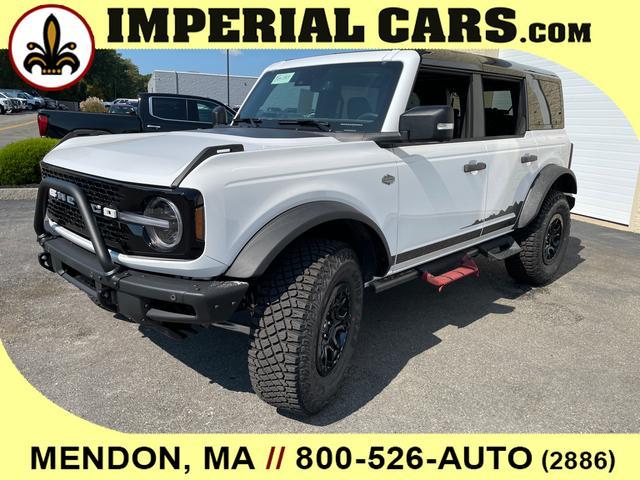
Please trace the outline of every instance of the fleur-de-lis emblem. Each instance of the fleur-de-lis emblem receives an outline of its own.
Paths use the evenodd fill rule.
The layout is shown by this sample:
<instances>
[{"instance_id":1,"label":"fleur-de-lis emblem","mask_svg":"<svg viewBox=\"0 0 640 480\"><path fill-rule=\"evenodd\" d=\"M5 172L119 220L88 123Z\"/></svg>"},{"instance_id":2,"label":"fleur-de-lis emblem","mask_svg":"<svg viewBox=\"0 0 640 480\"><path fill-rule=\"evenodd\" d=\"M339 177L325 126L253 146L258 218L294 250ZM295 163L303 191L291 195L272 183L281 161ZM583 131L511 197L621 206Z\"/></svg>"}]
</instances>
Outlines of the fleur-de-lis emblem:
<instances>
[{"instance_id":1,"label":"fleur-de-lis emblem","mask_svg":"<svg viewBox=\"0 0 640 480\"><path fill-rule=\"evenodd\" d=\"M29 42L26 47L30 50L38 50L27 55L24 61L24 67L30 74L34 66L40 65L42 74L45 75L61 75L63 66L70 66L72 74L79 68L80 62L75 54L70 51L77 49L75 42L69 42L60 47L60 24L55 16L51 13L45 21L43 34L44 46L34 42Z\"/></svg>"}]
</instances>

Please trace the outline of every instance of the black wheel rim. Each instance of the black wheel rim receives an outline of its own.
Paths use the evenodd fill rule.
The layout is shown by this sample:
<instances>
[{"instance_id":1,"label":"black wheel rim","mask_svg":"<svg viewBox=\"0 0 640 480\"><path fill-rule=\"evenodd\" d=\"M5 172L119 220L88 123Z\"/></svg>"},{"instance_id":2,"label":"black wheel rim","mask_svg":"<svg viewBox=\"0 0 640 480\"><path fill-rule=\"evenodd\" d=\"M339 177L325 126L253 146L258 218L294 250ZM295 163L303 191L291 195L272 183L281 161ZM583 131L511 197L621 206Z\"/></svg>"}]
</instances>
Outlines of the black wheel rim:
<instances>
[{"instance_id":1,"label":"black wheel rim","mask_svg":"<svg viewBox=\"0 0 640 480\"><path fill-rule=\"evenodd\" d=\"M352 296L350 288L347 283L342 282L336 285L332 291L325 309L318 339L317 354L316 362L318 373L323 377L329 375L337 365L343 352L348 340L352 317Z\"/></svg>"},{"instance_id":2,"label":"black wheel rim","mask_svg":"<svg viewBox=\"0 0 640 480\"><path fill-rule=\"evenodd\" d=\"M562 217L560 214L555 214L551 219L547 228L545 235L543 249L543 261L547 264L552 263L557 256L562 244L564 225Z\"/></svg>"}]
</instances>

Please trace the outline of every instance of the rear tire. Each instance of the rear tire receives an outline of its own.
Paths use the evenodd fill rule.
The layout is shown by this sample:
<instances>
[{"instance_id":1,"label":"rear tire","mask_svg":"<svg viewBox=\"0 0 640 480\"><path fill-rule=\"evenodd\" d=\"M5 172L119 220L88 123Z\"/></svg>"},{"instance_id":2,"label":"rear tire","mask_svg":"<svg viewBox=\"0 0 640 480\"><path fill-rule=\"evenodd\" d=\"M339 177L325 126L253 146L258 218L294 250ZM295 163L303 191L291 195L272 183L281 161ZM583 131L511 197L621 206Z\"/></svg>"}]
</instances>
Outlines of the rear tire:
<instances>
[{"instance_id":1,"label":"rear tire","mask_svg":"<svg viewBox=\"0 0 640 480\"><path fill-rule=\"evenodd\" d=\"M538 214L531 223L522 230L516 233L516 237L522 249L520 253L506 259L505 264L508 274L518 282L537 286L546 284L554 278L564 258L568 244L570 229L570 207L565 194L558 191L552 190L546 197Z\"/></svg>"},{"instance_id":2,"label":"rear tire","mask_svg":"<svg viewBox=\"0 0 640 480\"><path fill-rule=\"evenodd\" d=\"M292 413L311 414L318 412L332 400L341 385L356 343L362 311L363 295L363 280L357 256L346 243L320 239L307 239L298 242L286 249L269 269L257 286L255 296L255 308L248 361L250 377L253 388L260 398L278 408Z\"/></svg>"}]
</instances>

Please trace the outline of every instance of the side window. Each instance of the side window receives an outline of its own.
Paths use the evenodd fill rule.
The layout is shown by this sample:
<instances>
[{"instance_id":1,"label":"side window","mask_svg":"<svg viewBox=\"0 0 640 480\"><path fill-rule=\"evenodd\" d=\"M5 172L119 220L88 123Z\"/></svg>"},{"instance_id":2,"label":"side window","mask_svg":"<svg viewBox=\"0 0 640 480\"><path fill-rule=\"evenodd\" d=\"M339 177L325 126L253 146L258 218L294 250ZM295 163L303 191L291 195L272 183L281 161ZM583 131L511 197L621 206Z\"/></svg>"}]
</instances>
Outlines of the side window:
<instances>
[{"instance_id":1,"label":"side window","mask_svg":"<svg viewBox=\"0 0 640 480\"><path fill-rule=\"evenodd\" d=\"M539 79L539 83L547 103L549 109L551 122L551 128L558 129L564 128L563 103L562 91L560 82Z\"/></svg>"},{"instance_id":2,"label":"side window","mask_svg":"<svg viewBox=\"0 0 640 480\"><path fill-rule=\"evenodd\" d=\"M419 106L434 105L446 105L454 108L454 133L453 138L465 138L467 129L468 117L468 102L471 77L467 75L450 74L430 71L425 70L418 73L415 84L407 105L407 110Z\"/></svg>"},{"instance_id":3,"label":"side window","mask_svg":"<svg viewBox=\"0 0 640 480\"><path fill-rule=\"evenodd\" d=\"M559 129L564 128L564 119L562 89L559 81L530 77L527 83L528 88L527 93L529 127L531 130L552 129Z\"/></svg>"},{"instance_id":4,"label":"side window","mask_svg":"<svg viewBox=\"0 0 640 480\"><path fill-rule=\"evenodd\" d=\"M188 100L188 120L197 122L212 123L213 121L213 116L212 112L214 108L218 106L216 103L198 100Z\"/></svg>"},{"instance_id":5,"label":"side window","mask_svg":"<svg viewBox=\"0 0 640 480\"><path fill-rule=\"evenodd\" d=\"M538 130L551 128L551 115L540 83L537 79L530 77L527 81L527 93L528 115L529 130Z\"/></svg>"},{"instance_id":6,"label":"side window","mask_svg":"<svg viewBox=\"0 0 640 480\"><path fill-rule=\"evenodd\" d=\"M152 97L151 101L152 107L151 111L153 116L160 118L172 120L187 120L187 103L185 99L165 97Z\"/></svg>"},{"instance_id":7,"label":"side window","mask_svg":"<svg viewBox=\"0 0 640 480\"><path fill-rule=\"evenodd\" d=\"M496 79L483 78L483 95L485 126L485 136L489 137L494 136L506 136L518 134L520 129L518 124L518 120L520 112L520 82L516 81Z\"/></svg>"}]
</instances>

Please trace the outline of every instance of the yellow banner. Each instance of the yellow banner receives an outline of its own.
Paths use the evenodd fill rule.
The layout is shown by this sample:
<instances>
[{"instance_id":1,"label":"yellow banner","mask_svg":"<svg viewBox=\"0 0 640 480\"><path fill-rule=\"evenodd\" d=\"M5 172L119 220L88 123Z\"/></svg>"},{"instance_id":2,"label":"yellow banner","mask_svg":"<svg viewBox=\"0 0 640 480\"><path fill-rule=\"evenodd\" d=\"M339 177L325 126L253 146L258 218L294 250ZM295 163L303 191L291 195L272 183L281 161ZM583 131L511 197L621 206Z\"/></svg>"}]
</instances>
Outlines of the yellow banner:
<instances>
[{"instance_id":1,"label":"yellow banner","mask_svg":"<svg viewBox=\"0 0 640 480\"><path fill-rule=\"evenodd\" d=\"M124 434L87 422L59 408L30 386L12 364L5 350L0 348L0 378L5 386L0 417L2 433L0 452L0 470L4 478L26 480L89 478L93 480L118 478L137 479L284 479L420 479L539 479L586 480L611 479L632 480L640 475L640 435L616 435L428 434L302 434L298 435L204 434Z\"/></svg>"},{"instance_id":2,"label":"yellow banner","mask_svg":"<svg viewBox=\"0 0 640 480\"><path fill-rule=\"evenodd\" d=\"M0 477L12 480L89 478L93 480L110 479L242 478L293 479L482 479L563 480L640 479L640 435L430 434L393 435L359 434L301 435L229 435L125 434L87 422L59 408L34 389L15 368L4 348L0 346L0 382L3 391L0 406ZM640 128L640 105L637 92L638 68L635 35L639 10L637 2L599 2L540 0L533 2L511 1L433 1L429 2L339 1L308 2L241 0L229 4L219 2L83 1L64 1L88 22L98 49L387 49L391 48L522 49L557 62L589 80L608 94L626 115L637 132ZM6 48L14 24L38 1L5 2L0 27L0 48Z\"/></svg>"},{"instance_id":3,"label":"yellow banner","mask_svg":"<svg viewBox=\"0 0 640 480\"><path fill-rule=\"evenodd\" d=\"M457 46L482 48L515 47L530 43L550 45L557 49L584 50L610 36L620 36L622 31L634 29L633 14L615 9L604 15L602 6L594 2L540 0L536 2L506 1L502 2L461 0L421 2L349 1L330 0L319 2L240 0L231 4L193 0L189 2L166 2L101 0L90 2L76 0L63 3L87 19L95 36L97 48L320 48L439 48ZM12 26L25 11L40 4L32 0L4 4L4 21L0 30L0 48L4 48Z\"/></svg>"},{"instance_id":4,"label":"yellow banner","mask_svg":"<svg viewBox=\"0 0 640 480\"><path fill-rule=\"evenodd\" d=\"M194 0L187 2L168 2L99 0L90 2L76 0L63 3L83 16L92 29L96 48L134 49L224 49L228 48L275 49L343 49L436 48L481 49L517 48L543 56L564 66L587 78L607 93L623 109L637 131L640 124L640 113L637 108L630 108L639 68L633 60L634 35L639 7L635 2L615 2L606 5L598 2L541 0L535 2L509 1L449 1L437 0L429 2L337 1L312 2L240 0L231 5ZM0 48L6 48L12 27L24 13L41 4L35 1L5 2L0 30Z\"/></svg>"}]
</instances>

